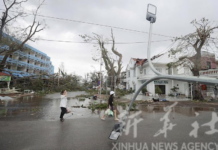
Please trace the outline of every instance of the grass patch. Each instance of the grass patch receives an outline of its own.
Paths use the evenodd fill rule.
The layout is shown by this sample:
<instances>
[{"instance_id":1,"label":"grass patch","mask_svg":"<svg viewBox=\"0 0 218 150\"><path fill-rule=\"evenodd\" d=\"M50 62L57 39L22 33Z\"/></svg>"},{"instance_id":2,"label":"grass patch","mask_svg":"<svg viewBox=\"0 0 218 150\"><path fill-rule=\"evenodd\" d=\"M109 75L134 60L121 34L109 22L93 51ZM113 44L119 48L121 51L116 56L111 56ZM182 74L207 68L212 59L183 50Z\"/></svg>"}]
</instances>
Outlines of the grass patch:
<instances>
[{"instance_id":1,"label":"grass patch","mask_svg":"<svg viewBox=\"0 0 218 150\"><path fill-rule=\"evenodd\" d=\"M85 98L79 98L79 101L85 101Z\"/></svg>"},{"instance_id":2,"label":"grass patch","mask_svg":"<svg viewBox=\"0 0 218 150\"><path fill-rule=\"evenodd\" d=\"M90 104L92 105L88 106L88 109L91 109L93 111L96 109L107 109L108 108L108 104L106 103L100 103L102 104L96 103L98 104L94 103L96 104Z\"/></svg>"}]
</instances>

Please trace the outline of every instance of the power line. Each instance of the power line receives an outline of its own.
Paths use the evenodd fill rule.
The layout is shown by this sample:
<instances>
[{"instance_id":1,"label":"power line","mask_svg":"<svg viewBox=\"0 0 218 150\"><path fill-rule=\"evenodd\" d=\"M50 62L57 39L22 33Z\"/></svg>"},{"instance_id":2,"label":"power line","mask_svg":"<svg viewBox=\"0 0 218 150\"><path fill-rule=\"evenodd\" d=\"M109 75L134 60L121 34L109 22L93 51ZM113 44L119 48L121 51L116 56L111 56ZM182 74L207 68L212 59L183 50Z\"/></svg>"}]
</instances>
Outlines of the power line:
<instances>
[{"instance_id":1,"label":"power line","mask_svg":"<svg viewBox=\"0 0 218 150\"><path fill-rule=\"evenodd\" d=\"M160 52L159 53L158 55L162 54L166 54L174 45L176 42L175 40L173 43L172 43L168 46L166 46L168 47ZM161 57L159 57L159 60L158 58L156 62L159 62Z\"/></svg>"},{"instance_id":2,"label":"power line","mask_svg":"<svg viewBox=\"0 0 218 150\"><path fill-rule=\"evenodd\" d=\"M37 40L44 41L53 42L68 43L83 44L98 44L100 43L86 42L81 42L71 41L57 40L45 39L41 38ZM115 42L115 44L144 44L149 42ZM166 39L168 40L164 40L152 41L150 42L160 42L169 41L173 39ZM112 43L104 43L107 44L114 44Z\"/></svg>"},{"instance_id":3,"label":"power line","mask_svg":"<svg viewBox=\"0 0 218 150\"><path fill-rule=\"evenodd\" d=\"M134 29L130 29L119 27L114 26L106 25L95 23L88 22L76 20L71 19L61 18L50 16L41 15L37 14L37 16L47 18L59 20L73 22L86 24L99 26L104 27L112 28L117 29L129 31L136 32L140 33L149 34L148 32L136 30ZM152 33L153 35L165 37L176 38L171 36L159 34L153 33ZM34 15L29 13L28 13L24 13L28 15ZM13 12L19 13L16 11L10 11ZM0 10L4 10L5 9L0 9Z\"/></svg>"}]
</instances>

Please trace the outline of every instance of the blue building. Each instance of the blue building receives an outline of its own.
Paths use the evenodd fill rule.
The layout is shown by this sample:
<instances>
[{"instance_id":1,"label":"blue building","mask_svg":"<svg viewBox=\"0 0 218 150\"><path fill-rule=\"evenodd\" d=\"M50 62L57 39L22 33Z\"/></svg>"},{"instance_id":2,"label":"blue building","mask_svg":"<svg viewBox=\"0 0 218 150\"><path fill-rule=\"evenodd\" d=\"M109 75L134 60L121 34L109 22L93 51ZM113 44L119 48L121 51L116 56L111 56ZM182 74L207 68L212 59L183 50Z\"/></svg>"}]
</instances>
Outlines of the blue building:
<instances>
[{"instance_id":1,"label":"blue building","mask_svg":"<svg viewBox=\"0 0 218 150\"><path fill-rule=\"evenodd\" d=\"M50 57L46 54L26 44L25 44L23 49L15 52L7 58L7 64L5 70L11 71L14 76L18 77L22 77L35 75L46 74L53 74L54 72L54 65L53 67L51 60L50 62ZM4 52L3 54L0 54L0 61L2 61L4 56ZM7 49L8 46L5 46L3 47Z\"/></svg>"}]
</instances>

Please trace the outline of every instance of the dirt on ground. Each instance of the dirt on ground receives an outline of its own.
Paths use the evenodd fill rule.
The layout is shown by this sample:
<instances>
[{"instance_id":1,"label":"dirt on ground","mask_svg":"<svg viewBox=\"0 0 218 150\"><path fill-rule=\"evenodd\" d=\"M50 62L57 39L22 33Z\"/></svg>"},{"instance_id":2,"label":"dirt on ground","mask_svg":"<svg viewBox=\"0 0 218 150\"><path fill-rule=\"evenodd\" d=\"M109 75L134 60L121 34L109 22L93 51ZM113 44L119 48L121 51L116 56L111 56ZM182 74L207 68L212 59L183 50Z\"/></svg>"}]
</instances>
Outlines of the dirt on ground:
<instances>
[{"instance_id":1,"label":"dirt on ground","mask_svg":"<svg viewBox=\"0 0 218 150\"><path fill-rule=\"evenodd\" d=\"M156 102L144 100L138 100L140 101L136 101L134 102L140 105L144 105L157 106L169 106L176 102L179 103L175 106L180 107L200 107L204 108L209 107L214 108L218 108L218 101L212 101L208 102L204 101L168 101L166 102L162 101ZM114 101L125 103L130 103L131 101L127 99L117 99Z\"/></svg>"}]
</instances>

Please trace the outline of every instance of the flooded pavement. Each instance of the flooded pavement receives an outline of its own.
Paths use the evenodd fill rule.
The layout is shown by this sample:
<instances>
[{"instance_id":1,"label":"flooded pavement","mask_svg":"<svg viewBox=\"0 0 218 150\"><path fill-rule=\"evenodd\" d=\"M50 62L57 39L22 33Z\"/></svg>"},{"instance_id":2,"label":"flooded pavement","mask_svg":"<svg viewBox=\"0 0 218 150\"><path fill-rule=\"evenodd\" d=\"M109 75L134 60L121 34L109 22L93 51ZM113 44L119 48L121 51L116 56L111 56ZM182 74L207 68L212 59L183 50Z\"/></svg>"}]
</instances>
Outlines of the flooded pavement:
<instances>
[{"instance_id":1,"label":"flooded pavement","mask_svg":"<svg viewBox=\"0 0 218 150\"><path fill-rule=\"evenodd\" d=\"M0 120L36 120L34 119L40 120L38 119L47 120L55 120L59 119L60 111L60 106L59 108L60 102L60 96L59 92L54 94L49 94L45 96L28 96L17 98L0 100ZM83 102L79 101L80 100L73 98L78 95L85 94L85 92L69 92L68 95L68 105L70 110L73 110L71 106L80 106L82 105L87 106L89 103L89 99L88 99ZM83 109L84 113L90 114L88 109ZM66 117L71 115L70 114L66 114Z\"/></svg>"},{"instance_id":2,"label":"flooded pavement","mask_svg":"<svg viewBox=\"0 0 218 150\"><path fill-rule=\"evenodd\" d=\"M119 123L112 117L106 117L105 121L100 120L100 116L104 114L104 110L96 110L92 113L91 109L85 108L81 108L81 106L86 107L91 103L99 103L100 100L94 101L91 99L87 98L82 101L74 98L76 95L85 94L84 92L73 92L68 94L68 105L72 113L66 114L64 122L60 122L59 119L60 110L59 105L60 101L59 97L59 93L47 95L43 97L25 97L17 99L0 101L0 149L20 150L21 149L53 149L98 150L124 150L129 149L159 150L172 149L183 150L211 149L218 150L218 145L217 141L218 135L218 107L212 104L200 106L198 105L182 105L176 102L145 104L136 105L134 109L136 111L131 111L127 120L126 121L126 127L121 137L116 141L112 141L108 139L114 124ZM121 116L128 106L128 103L118 103L117 108ZM203 145L199 145L199 143L203 143ZM172 145L172 148L167 147Z\"/></svg>"},{"instance_id":3,"label":"flooded pavement","mask_svg":"<svg viewBox=\"0 0 218 150\"><path fill-rule=\"evenodd\" d=\"M54 121L59 120L60 110L60 96L59 92L54 94L49 94L45 96L27 96L19 98L7 98L0 101L0 120L15 120L19 121L30 120L41 120ZM91 103L92 104L100 103L100 100L94 100L91 98L82 98L82 100L79 98L74 98L79 95L85 94L85 92L68 92L68 108L72 113L65 114L64 118L68 119L85 118L99 118L103 115L105 110L101 110L97 109L95 111L91 111L88 107ZM180 114L189 117L195 116L196 112L218 112L218 107L208 107L192 106L186 106L175 106L172 111L175 117ZM137 105L135 109L140 111L144 114L154 116L159 113L163 114L165 111L164 109L168 103L152 103L154 104ZM121 105L117 104L118 115L126 110L129 104L127 103ZM108 101L101 100L101 103L105 103ZM169 103L172 104L172 102Z\"/></svg>"}]
</instances>

